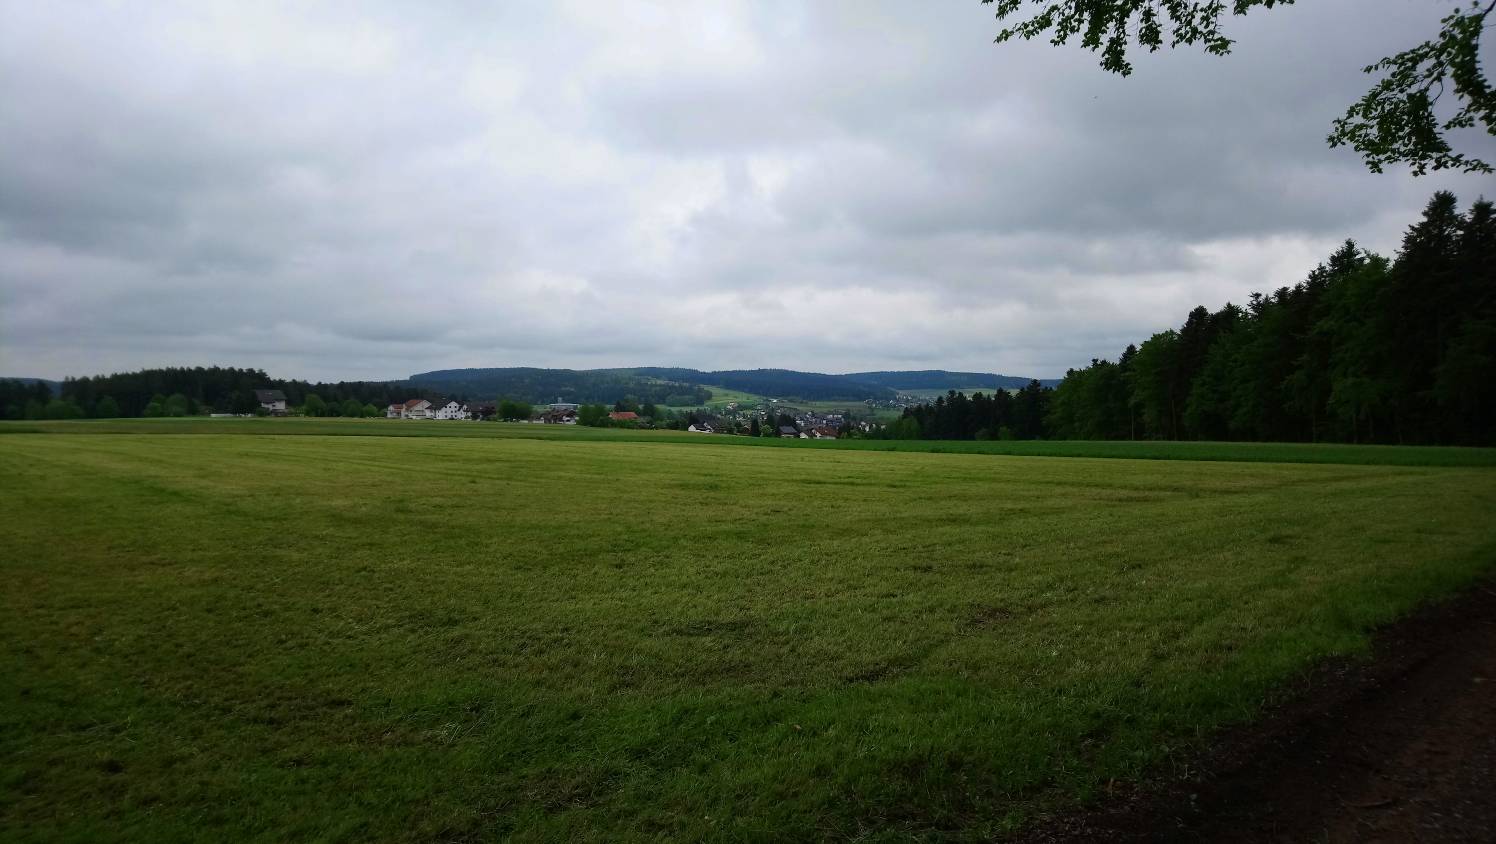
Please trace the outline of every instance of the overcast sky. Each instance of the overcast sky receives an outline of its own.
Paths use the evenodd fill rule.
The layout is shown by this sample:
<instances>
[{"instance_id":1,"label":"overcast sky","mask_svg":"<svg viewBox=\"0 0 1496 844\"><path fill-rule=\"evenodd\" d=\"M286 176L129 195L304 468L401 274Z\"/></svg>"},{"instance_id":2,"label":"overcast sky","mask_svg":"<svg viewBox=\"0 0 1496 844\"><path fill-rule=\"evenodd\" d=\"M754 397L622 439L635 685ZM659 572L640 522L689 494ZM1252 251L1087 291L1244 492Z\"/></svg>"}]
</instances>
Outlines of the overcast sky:
<instances>
[{"instance_id":1,"label":"overcast sky","mask_svg":"<svg viewBox=\"0 0 1496 844\"><path fill-rule=\"evenodd\" d=\"M1390 254L1433 190L1453 189L1465 204L1496 187L1490 176L1368 174L1353 153L1325 147L1330 121L1371 84L1358 68L1433 34L1449 0L1315 0L1230 20L1237 51L1224 59L1184 52L1138 55L1132 78L1110 76L1081 48L991 43L998 26L980 2L574 2L0 2L0 374L52 377L164 365L217 364L262 367L279 377L388 379L440 367L677 365L704 368L786 367L820 372L951 367L1050 378L1179 322L1196 303L1213 307L1299 280L1344 237ZM1465 148L1496 156L1489 136Z\"/></svg>"}]
</instances>

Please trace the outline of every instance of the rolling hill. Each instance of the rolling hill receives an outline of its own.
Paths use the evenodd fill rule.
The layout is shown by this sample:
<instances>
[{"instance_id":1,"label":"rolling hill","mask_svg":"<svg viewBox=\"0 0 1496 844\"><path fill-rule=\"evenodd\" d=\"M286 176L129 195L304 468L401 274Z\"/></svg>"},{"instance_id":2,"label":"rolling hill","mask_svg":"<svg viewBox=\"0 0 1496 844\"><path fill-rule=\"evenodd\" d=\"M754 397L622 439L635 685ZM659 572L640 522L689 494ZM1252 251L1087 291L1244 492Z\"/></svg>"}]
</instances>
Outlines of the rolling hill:
<instances>
[{"instance_id":1,"label":"rolling hill","mask_svg":"<svg viewBox=\"0 0 1496 844\"><path fill-rule=\"evenodd\" d=\"M923 370L919 371L880 371L851 373L841 377L900 390L941 390L980 387L991 389L1020 389L1029 384L1032 378L988 373L948 371L944 370ZM1057 386L1060 379L1037 379L1045 386Z\"/></svg>"},{"instance_id":2,"label":"rolling hill","mask_svg":"<svg viewBox=\"0 0 1496 844\"><path fill-rule=\"evenodd\" d=\"M641 367L582 370L517 367L450 369L414 374L408 380L414 384L476 395L501 395L531 401L611 402L628 395L643 401L666 402L668 398L701 392L702 387L716 386L758 395L814 401L892 400L902 391L925 391L955 389L1016 389L1025 386L1032 379L991 373L953 372L942 370L865 372L845 374L832 374L773 369L703 371L685 367ZM1044 380L1046 387L1059 382Z\"/></svg>"}]
</instances>

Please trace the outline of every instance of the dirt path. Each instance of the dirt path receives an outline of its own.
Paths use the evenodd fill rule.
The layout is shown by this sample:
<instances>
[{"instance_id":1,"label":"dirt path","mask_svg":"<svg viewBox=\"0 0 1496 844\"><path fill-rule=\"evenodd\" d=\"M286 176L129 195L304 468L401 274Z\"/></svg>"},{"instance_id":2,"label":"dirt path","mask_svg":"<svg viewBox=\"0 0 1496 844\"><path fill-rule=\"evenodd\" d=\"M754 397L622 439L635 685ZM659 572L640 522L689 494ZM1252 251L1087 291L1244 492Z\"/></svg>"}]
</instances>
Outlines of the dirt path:
<instances>
[{"instance_id":1,"label":"dirt path","mask_svg":"<svg viewBox=\"0 0 1496 844\"><path fill-rule=\"evenodd\" d=\"M1373 661L1357 664L1336 661L1314 672L1291 701L1271 711L1255 725L1232 732L1190 768L1201 773L1144 783L1081 815L1047 819L1020 838L1029 841L1126 840L1380 842L1435 841L1496 842L1496 581L1488 580L1463 597L1426 610L1377 634Z\"/></svg>"}]
</instances>

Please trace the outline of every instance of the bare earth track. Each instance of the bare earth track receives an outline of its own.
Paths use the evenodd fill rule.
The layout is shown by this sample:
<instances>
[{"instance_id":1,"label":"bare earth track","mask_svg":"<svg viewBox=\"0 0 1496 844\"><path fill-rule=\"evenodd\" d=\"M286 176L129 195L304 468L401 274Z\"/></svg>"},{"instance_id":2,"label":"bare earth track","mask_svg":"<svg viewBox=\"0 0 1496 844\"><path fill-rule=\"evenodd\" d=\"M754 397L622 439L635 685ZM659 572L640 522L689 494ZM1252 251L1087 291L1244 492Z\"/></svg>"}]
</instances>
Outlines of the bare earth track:
<instances>
[{"instance_id":1,"label":"bare earth track","mask_svg":"<svg viewBox=\"0 0 1496 844\"><path fill-rule=\"evenodd\" d=\"M1459 598L1429 608L1378 633L1370 661L1335 661L1314 671L1289 698L1253 725L1231 732L1201 757L1178 766L1181 771L1113 794L1087 813L1045 819L1018 838L1023 841L1146 840L1385 842L1423 841L1482 842L1496 841L1496 581L1489 578Z\"/></svg>"}]
</instances>

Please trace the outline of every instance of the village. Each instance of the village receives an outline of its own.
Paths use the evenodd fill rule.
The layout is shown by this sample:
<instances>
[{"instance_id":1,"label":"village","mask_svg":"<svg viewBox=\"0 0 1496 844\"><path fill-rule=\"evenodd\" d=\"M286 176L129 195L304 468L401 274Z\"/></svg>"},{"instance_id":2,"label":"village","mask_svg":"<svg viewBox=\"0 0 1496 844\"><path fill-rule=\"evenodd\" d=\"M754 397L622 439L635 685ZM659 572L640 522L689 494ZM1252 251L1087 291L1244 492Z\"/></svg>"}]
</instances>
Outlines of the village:
<instances>
[{"instance_id":1,"label":"village","mask_svg":"<svg viewBox=\"0 0 1496 844\"><path fill-rule=\"evenodd\" d=\"M587 425L598 427L671 428L698 433L809 439L835 439L854 431L865 433L873 429L873 422L854 420L844 413L821 413L803 410L771 400L776 407L772 410L729 402L719 412L704 408L670 410L647 405L637 410L632 402L619 401L611 410L603 405L586 405L561 401L532 407L518 403L500 402L467 403L456 399L416 399L390 404L385 411L386 419L442 421L508 421L528 424ZM502 413L506 405L530 409L528 414L519 419ZM283 400L280 408L266 407L271 413L286 413Z\"/></svg>"}]
</instances>

